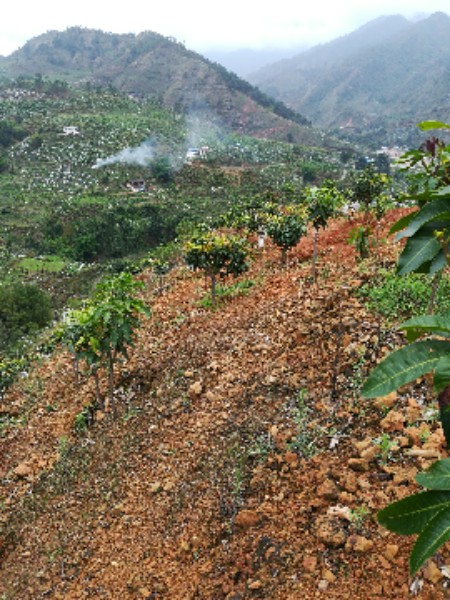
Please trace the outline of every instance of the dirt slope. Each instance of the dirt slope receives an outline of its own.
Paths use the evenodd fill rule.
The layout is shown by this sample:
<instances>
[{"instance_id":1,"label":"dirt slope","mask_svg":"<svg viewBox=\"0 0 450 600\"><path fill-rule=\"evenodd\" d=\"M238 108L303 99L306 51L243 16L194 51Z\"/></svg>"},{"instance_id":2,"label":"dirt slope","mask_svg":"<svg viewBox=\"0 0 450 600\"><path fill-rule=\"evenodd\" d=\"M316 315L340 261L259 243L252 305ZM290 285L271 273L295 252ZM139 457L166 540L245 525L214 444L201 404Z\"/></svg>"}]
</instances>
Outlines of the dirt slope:
<instances>
[{"instance_id":1,"label":"dirt slope","mask_svg":"<svg viewBox=\"0 0 450 600\"><path fill-rule=\"evenodd\" d=\"M428 406L433 404L424 383L377 403L361 400L357 389L368 370L399 338L364 310L352 294L363 278L346 238L354 223L339 221L321 236L320 279L315 287L308 281L311 239L304 239L292 253L288 267L280 269L276 250L267 247L246 276L256 282L247 295L227 300L218 310L202 309L198 302L205 292L203 279L181 269L172 273L165 293L157 295L149 274L144 274L152 315L144 322L136 345L117 380L115 407L97 415L92 428L74 432L74 418L94 396L91 381L76 387L69 358L62 353L40 364L5 397L1 410L17 418L1 439L0 595L1 600L111 598L186 600L195 598L214 600L329 598L409 598L411 584L419 599L446 598L446 579L439 568L450 562L449 550L444 549L413 582L408 580L407 559L413 540L395 537L376 525L375 513L389 501L412 492L415 472L432 456L443 455L441 430L424 418ZM396 443L383 451L375 442L384 432ZM395 250L388 244L382 248L383 260L393 260Z\"/></svg>"}]
</instances>

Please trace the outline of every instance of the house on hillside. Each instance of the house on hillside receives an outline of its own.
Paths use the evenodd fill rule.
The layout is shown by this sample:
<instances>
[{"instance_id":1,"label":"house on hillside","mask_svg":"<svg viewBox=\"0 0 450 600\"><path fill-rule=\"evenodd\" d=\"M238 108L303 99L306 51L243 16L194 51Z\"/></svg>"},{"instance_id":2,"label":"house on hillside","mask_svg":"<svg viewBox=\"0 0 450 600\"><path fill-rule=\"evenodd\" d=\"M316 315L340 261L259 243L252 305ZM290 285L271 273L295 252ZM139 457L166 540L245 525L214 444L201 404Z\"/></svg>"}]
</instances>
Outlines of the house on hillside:
<instances>
[{"instance_id":1,"label":"house on hillside","mask_svg":"<svg viewBox=\"0 0 450 600\"><path fill-rule=\"evenodd\" d=\"M126 183L126 186L130 191L135 192L142 192L146 191L146 185L144 179L134 179L136 180L131 180Z\"/></svg>"},{"instance_id":2,"label":"house on hillside","mask_svg":"<svg viewBox=\"0 0 450 600\"><path fill-rule=\"evenodd\" d=\"M80 135L80 132L78 127L76 126L66 126L64 127L63 128L63 134L67 136L68 135Z\"/></svg>"},{"instance_id":3,"label":"house on hillside","mask_svg":"<svg viewBox=\"0 0 450 600\"><path fill-rule=\"evenodd\" d=\"M206 146L201 146L203 147L194 147L188 148L187 153L186 151L185 161L187 162L191 162L196 159L204 159L207 157L207 153L210 147Z\"/></svg>"}]
</instances>

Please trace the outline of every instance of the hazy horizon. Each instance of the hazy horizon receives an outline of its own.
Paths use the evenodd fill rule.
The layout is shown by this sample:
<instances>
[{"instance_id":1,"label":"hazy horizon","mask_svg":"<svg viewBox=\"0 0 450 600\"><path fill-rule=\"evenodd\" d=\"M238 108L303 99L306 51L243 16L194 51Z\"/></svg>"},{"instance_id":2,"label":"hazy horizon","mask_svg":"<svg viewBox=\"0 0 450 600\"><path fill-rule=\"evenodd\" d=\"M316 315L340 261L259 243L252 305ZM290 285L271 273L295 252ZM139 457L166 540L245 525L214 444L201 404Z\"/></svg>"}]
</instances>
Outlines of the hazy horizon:
<instances>
[{"instance_id":1,"label":"hazy horizon","mask_svg":"<svg viewBox=\"0 0 450 600\"><path fill-rule=\"evenodd\" d=\"M237 0L229 0L225 6L200 1L192 5L180 0L167 0L153 8L151 3L143 5L136 0L128 0L126 9L112 5L105 11L102 7L83 0L67 6L53 0L43 0L39 3L29 0L19 1L9 5L0 23L0 56L8 56L31 39L52 30L63 31L69 27L78 26L114 33L137 33L149 31L172 37L185 44L188 48L201 53L240 50L274 50L299 46L307 47L326 42L351 32L377 17L399 14L413 20L440 11L448 14L448 0L367 0L362 6L359 0L342 0L339 4L328 0L308 6L301 6L293 0L280 0L276 4L262 1L242 3Z\"/></svg>"}]
</instances>

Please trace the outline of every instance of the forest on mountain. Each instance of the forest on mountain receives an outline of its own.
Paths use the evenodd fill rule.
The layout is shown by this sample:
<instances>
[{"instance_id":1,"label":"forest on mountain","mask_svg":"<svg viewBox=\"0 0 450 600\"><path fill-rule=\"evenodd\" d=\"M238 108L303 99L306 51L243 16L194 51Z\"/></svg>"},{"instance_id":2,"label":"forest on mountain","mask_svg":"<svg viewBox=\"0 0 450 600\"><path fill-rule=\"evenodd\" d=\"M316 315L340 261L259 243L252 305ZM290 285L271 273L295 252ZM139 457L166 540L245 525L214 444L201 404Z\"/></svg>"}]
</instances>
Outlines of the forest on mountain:
<instances>
[{"instance_id":1,"label":"forest on mountain","mask_svg":"<svg viewBox=\"0 0 450 600\"><path fill-rule=\"evenodd\" d=\"M316 126L320 126L361 143L410 146L418 142L415 127L416 123L426 119L449 120L448 84L450 79L450 68L448 58L450 54L450 17L443 13L437 13L417 22L411 22L400 16L385 16L370 22L348 35L310 49L293 57L263 68L249 77L250 81L266 93L278 99L307 118Z\"/></svg>"}]
</instances>

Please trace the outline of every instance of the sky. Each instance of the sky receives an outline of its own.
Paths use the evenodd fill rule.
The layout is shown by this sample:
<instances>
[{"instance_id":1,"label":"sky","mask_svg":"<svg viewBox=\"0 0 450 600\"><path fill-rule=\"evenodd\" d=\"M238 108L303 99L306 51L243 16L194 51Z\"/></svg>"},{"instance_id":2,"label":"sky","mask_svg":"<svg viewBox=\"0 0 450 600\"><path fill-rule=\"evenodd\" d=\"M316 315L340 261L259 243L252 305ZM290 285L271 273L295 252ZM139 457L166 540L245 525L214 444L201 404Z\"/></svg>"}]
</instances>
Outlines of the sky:
<instances>
[{"instance_id":1,"label":"sky","mask_svg":"<svg viewBox=\"0 0 450 600\"><path fill-rule=\"evenodd\" d=\"M106 3L89 0L78 0L66 3L59 0L13 0L3 12L0 21L0 55L6 56L25 44L27 40L50 30L64 30L68 27L79 26L115 33L135 33L150 31L173 37L190 49L200 52L211 50L229 50L245 48L281 48L296 45L315 45L349 33L358 27L381 15L401 14L412 19L439 11L450 13L449 0L315 0L228 0L220 2L201 0L128 0L124 3Z\"/></svg>"}]
</instances>

